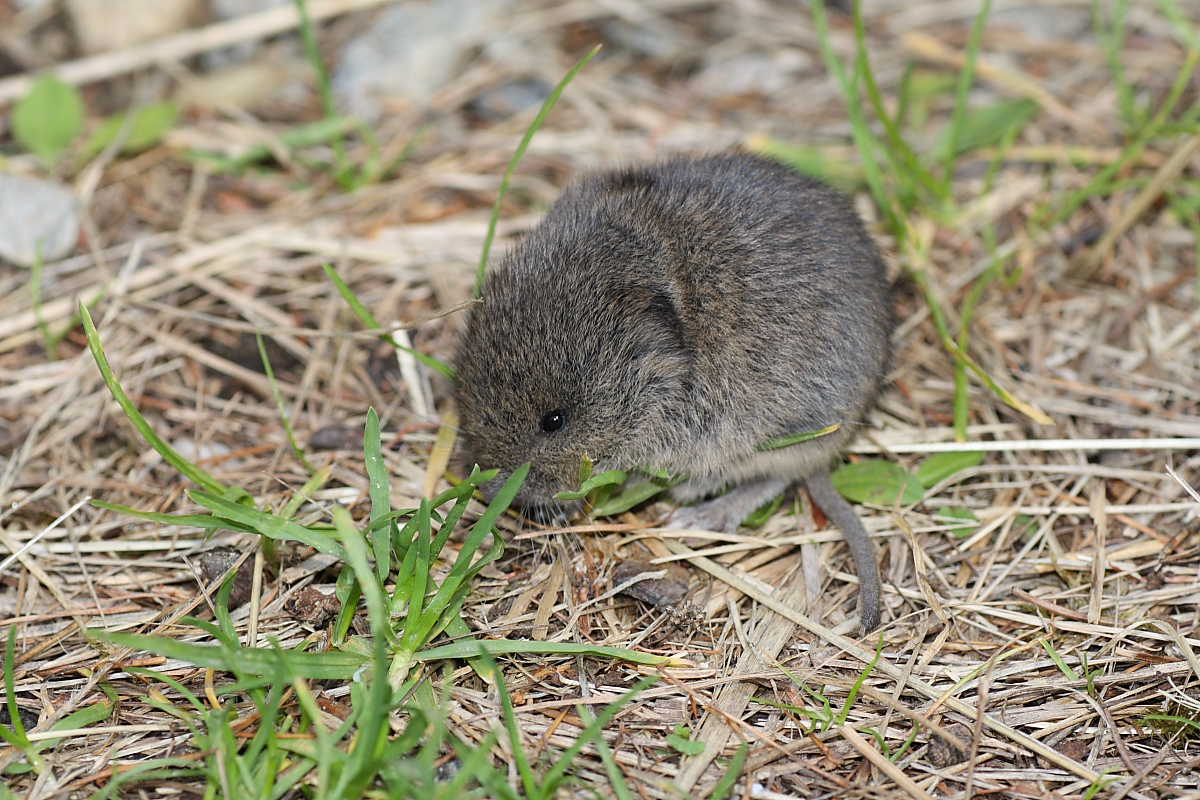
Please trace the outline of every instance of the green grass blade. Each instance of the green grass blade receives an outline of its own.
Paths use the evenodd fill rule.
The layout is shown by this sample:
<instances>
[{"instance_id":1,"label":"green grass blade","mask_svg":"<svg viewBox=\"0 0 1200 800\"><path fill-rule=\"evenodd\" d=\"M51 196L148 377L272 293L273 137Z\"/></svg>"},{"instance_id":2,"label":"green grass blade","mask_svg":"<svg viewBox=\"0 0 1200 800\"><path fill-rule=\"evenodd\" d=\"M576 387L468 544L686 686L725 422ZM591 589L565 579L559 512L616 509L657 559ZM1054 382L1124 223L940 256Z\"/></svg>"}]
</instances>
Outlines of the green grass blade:
<instances>
[{"instance_id":1,"label":"green grass blade","mask_svg":"<svg viewBox=\"0 0 1200 800\"><path fill-rule=\"evenodd\" d=\"M414 555L413 561L414 569L410 577L407 592L409 600L409 607L406 621L422 619L425 611L425 601L432 564L431 547L432 530L429 505L427 501L423 501L414 520L416 520L414 546L409 552ZM427 642L428 631L423 636Z\"/></svg>"},{"instance_id":2,"label":"green grass blade","mask_svg":"<svg viewBox=\"0 0 1200 800\"><path fill-rule=\"evenodd\" d=\"M171 639L166 637L88 629L87 636L118 645L186 661L197 666L238 673L262 676L274 675L279 669L296 676L316 680L350 679L368 660L361 654L342 651L311 653L292 650L277 651L266 648L238 648L234 650L220 646L203 645Z\"/></svg>"},{"instance_id":3,"label":"green grass blade","mask_svg":"<svg viewBox=\"0 0 1200 800\"><path fill-rule=\"evenodd\" d=\"M968 94L973 83L983 31L986 26L991 7L991 0L983 0L979 12L976 16L969 35L965 56L965 63L959 73L956 88L954 106L948 132L947 146L943 166L943 179L948 191L953 178L960 149L959 145L967 119Z\"/></svg>"},{"instance_id":4,"label":"green grass blade","mask_svg":"<svg viewBox=\"0 0 1200 800\"><path fill-rule=\"evenodd\" d=\"M748 756L748 745L743 742L738 748L725 773L715 785L710 796L711 800L723 800L730 795L737 780L740 776Z\"/></svg>"},{"instance_id":5,"label":"green grass blade","mask_svg":"<svg viewBox=\"0 0 1200 800\"><path fill-rule=\"evenodd\" d=\"M273 539L284 541L294 541L306 544L324 553L336 556L340 560L345 560L345 550L332 535L299 524L293 521L260 511L199 490L192 490L187 493L193 501L219 515L242 525L248 529Z\"/></svg>"},{"instance_id":6,"label":"green grass blade","mask_svg":"<svg viewBox=\"0 0 1200 800\"><path fill-rule=\"evenodd\" d=\"M130 399L115 376L106 356L99 336L86 305L80 304L79 309L88 345L105 384L130 422L148 444L179 472L194 483L202 487L206 492L223 497L239 498L248 496L242 489L235 490L225 486L199 467L186 460L173 448L158 436Z\"/></svg>"},{"instance_id":7,"label":"green grass blade","mask_svg":"<svg viewBox=\"0 0 1200 800\"><path fill-rule=\"evenodd\" d=\"M369 408L364 433L364 462L369 481L370 517L372 525L372 546L378 580L384 581L389 573L392 536L395 523L377 524L390 513L390 476L382 454L379 418L374 408Z\"/></svg>"},{"instance_id":8,"label":"green grass blade","mask_svg":"<svg viewBox=\"0 0 1200 800\"><path fill-rule=\"evenodd\" d=\"M0 736L16 749L23 751L30 760L33 767L40 772L40 762L28 739L16 699L15 682L15 645L16 625L9 625L7 631L4 659L4 682L7 708L11 727L0 725Z\"/></svg>"},{"instance_id":9,"label":"green grass blade","mask_svg":"<svg viewBox=\"0 0 1200 800\"><path fill-rule=\"evenodd\" d=\"M345 553L345 562L354 571L366 604L372 633L377 637L383 635L390 635L389 617L382 582L370 565L366 543L362 535L355 527L349 513L344 507L335 505L332 509L333 520Z\"/></svg>"},{"instance_id":10,"label":"green grass blade","mask_svg":"<svg viewBox=\"0 0 1200 800\"><path fill-rule=\"evenodd\" d=\"M888 114L869 62L861 0L855 0L853 12L856 67L856 73L861 77L867 98L876 117L882 124L888 146L885 151L896 168L897 173L918 184L935 197L943 201L949 197L949 185L938 181L921 163L917 155L902 136L896 121Z\"/></svg>"},{"instance_id":11,"label":"green grass blade","mask_svg":"<svg viewBox=\"0 0 1200 800\"><path fill-rule=\"evenodd\" d=\"M607 706L580 734L573 745L563 752L543 778L542 785L545 796L552 797L576 757L588 743L599 739L605 726L626 706L646 689L658 682L658 676L649 676L640 680L627 692Z\"/></svg>"},{"instance_id":12,"label":"green grass blade","mask_svg":"<svg viewBox=\"0 0 1200 800\"><path fill-rule=\"evenodd\" d=\"M819 430L794 434L773 438L758 446L758 451L765 451L784 448L797 444L813 440L835 432L840 429L840 425L833 424Z\"/></svg>"},{"instance_id":13,"label":"green grass blade","mask_svg":"<svg viewBox=\"0 0 1200 800\"><path fill-rule=\"evenodd\" d=\"M1082 679L1078 672L1067 664L1048 639L1042 638L1040 642L1053 662L1060 671L1068 680L1073 682Z\"/></svg>"},{"instance_id":14,"label":"green grass blade","mask_svg":"<svg viewBox=\"0 0 1200 800\"><path fill-rule=\"evenodd\" d=\"M848 76L844 66L833 50L823 0L813 0L811 10L823 58L827 69L836 79L842 90L855 144L859 154L864 178L888 228L901 244L907 237L907 225L897 207L894 197L887 190L875 153L880 147L863 113L858 87L859 74Z\"/></svg>"},{"instance_id":15,"label":"green grass blade","mask_svg":"<svg viewBox=\"0 0 1200 800\"><path fill-rule=\"evenodd\" d=\"M609 780L609 784L617 800L634 800L622 772L614 759L612 751L601 734L594 738L596 748ZM578 715L585 725L591 725L597 720L587 706L581 704L576 707Z\"/></svg>"},{"instance_id":16,"label":"green grass blade","mask_svg":"<svg viewBox=\"0 0 1200 800\"><path fill-rule=\"evenodd\" d=\"M30 297L36 325L42 337L43 345L49 360L58 360L58 343L60 339L55 336L44 319L42 305L42 291L44 262L41 256L41 248L38 244L30 272Z\"/></svg>"},{"instance_id":17,"label":"green grass blade","mask_svg":"<svg viewBox=\"0 0 1200 800\"><path fill-rule=\"evenodd\" d=\"M454 369L437 359L412 348L400 344L387 332L332 266L323 263L323 269L339 293L351 309L352 313L370 330L377 333L379 338L393 347L411 355L424 365L438 372L450 380L454 378Z\"/></svg>"},{"instance_id":18,"label":"green grass blade","mask_svg":"<svg viewBox=\"0 0 1200 800\"><path fill-rule=\"evenodd\" d=\"M572 67L548 95L537 114L526 130L504 173L490 217L477 271L473 297L482 297L482 289L502 203L507 191L511 177L524 155L534 135L543 123L567 86L600 49L601 45L596 45Z\"/></svg>"},{"instance_id":19,"label":"green grass blade","mask_svg":"<svg viewBox=\"0 0 1200 800\"><path fill-rule=\"evenodd\" d=\"M119 504L96 500L90 500L91 505L107 510L166 525L182 527L196 527L203 530L214 531L230 530L240 532L254 532L253 528L230 520L210 515L176 514L170 514L146 511Z\"/></svg>"},{"instance_id":20,"label":"green grass blade","mask_svg":"<svg viewBox=\"0 0 1200 800\"><path fill-rule=\"evenodd\" d=\"M502 720L505 729L508 734L511 752L527 798L539 798L551 796L553 792L546 792L536 779L531 768L521 740L520 732L511 698L502 675L492 664L495 681L495 686L501 702ZM481 657L490 662L490 659L482 649L476 652Z\"/></svg>"},{"instance_id":21,"label":"green grass blade","mask_svg":"<svg viewBox=\"0 0 1200 800\"><path fill-rule=\"evenodd\" d=\"M312 475L315 471L299 444L294 431L284 398L280 389L260 331L256 331L255 336L261 362L271 390L272 396L277 408L285 434L294 455L308 473Z\"/></svg>"},{"instance_id":22,"label":"green grass blade","mask_svg":"<svg viewBox=\"0 0 1200 800\"><path fill-rule=\"evenodd\" d=\"M502 544L502 539L494 530L495 523L514 500L529 470L529 463L517 468L508 479L470 531L460 550L458 557L434 597L425 608L422 623L404 638L402 648L413 654L425 643L419 641L423 630L427 632L451 605L456 594L465 581L473 558L487 536L494 533L496 542Z\"/></svg>"}]
</instances>

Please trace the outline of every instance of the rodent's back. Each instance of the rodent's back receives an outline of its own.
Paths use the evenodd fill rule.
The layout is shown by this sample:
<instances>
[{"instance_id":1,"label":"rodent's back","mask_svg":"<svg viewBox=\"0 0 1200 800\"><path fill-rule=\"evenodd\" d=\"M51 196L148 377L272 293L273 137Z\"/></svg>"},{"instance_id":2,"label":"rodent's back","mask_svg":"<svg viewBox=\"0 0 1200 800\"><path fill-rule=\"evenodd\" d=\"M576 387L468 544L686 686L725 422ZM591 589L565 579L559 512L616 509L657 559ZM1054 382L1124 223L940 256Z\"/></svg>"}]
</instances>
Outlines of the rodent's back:
<instances>
[{"instance_id":1,"label":"rodent's back","mask_svg":"<svg viewBox=\"0 0 1200 800\"><path fill-rule=\"evenodd\" d=\"M741 420L759 428L752 436L777 435L855 421L874 400L887 364L893 319L885 267L876 247L846 196L826 185L767 159L746 155L723 155L694 159L676 159L654 166L590 177L580 186L577 214L594 207L668 250L667 257L652 263L676 291L675 302L684 334L705 380L698 393L714 411L744 409ZM623 264L631 281L644 266L644 262Z\"/></svg>"}]
</instances>

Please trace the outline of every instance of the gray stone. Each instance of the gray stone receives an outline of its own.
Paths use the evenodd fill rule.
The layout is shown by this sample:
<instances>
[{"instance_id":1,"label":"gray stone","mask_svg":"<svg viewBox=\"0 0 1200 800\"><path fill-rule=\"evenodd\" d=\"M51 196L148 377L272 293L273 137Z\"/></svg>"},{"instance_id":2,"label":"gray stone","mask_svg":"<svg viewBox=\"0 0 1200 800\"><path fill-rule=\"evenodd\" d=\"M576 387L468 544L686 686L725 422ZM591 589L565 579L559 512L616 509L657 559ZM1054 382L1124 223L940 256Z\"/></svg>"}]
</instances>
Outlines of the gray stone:
<instances>
[{"instance_id":1,"label":"gray stone","mask_svg":"<svg viewBox=\"0 0 1200 800\"><path fill-rule=\"evenodd\" d=\"M470 48L480 44L502 27L501 15L511 4L511 0L439 0L435 2L408 2L385 10L364 34L348 43L341 53L332 81L339 103L348 111L368 121L374 121L384 114L386 100L402 100L420 107L457 75Z\"/></svg>"},{"instance_id":2,"label":"gray stone","mask_svg":"<svg viewBox=\"0 0 1200 800\"><path fill-rule=\"evenodd\" d=\"M58 183L10 174L0 173L0 259L30 268L40 258L43 262L56 260L70 253L77 243L80 226L78 200L68 188Z\"/></svg>"},{"instance_id":3,"label":"gray stone","mask_svg":"<svg viewBox=\"0 0 1200 800\"><path fill-rule=\"evenodd\" d=\"M780 49L770 52L750 52L710 61L691 81L692 87L705 96L713 98L754 93L769 95L796 85L800 74L812 66L811 57L796 49Z\"/></svg>"},{"instance_id":4,"label":"gray stone","mask_svg":"<svg viewBox=\"0 0 1200 800\"><path fill-rule=\"evenodd\" d=\"M550 84L536 77L523 77L504 82L483 91L467 105L467 110L482 121L490 122L502 120L527 109L542 104L553 88Z\"/></svg>"}]
</instances>

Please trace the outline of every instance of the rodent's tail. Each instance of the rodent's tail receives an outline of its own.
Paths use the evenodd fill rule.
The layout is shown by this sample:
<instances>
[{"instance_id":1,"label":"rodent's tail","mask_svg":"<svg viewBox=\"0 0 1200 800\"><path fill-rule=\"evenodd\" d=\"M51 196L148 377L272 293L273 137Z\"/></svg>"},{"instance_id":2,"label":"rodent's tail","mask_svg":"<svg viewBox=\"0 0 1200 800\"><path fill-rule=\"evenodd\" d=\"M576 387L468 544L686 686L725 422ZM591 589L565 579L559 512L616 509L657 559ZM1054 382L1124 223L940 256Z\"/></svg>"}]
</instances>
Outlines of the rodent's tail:
<instances>
[{"instance_id":1,"label":"rodent's tail","mask_svg":"<svg viewBox=\"0 0 1200 800\"><path fill-rule=\"evenodd\" d=\"M868 633L879 625L881 616L881 585L876 550L855 511L832 485L828 469L805 478L805 483L813 500L842 533L853 557L860 585L859 594L859 607L863 634Z\"/></svg>"}]
</instances>

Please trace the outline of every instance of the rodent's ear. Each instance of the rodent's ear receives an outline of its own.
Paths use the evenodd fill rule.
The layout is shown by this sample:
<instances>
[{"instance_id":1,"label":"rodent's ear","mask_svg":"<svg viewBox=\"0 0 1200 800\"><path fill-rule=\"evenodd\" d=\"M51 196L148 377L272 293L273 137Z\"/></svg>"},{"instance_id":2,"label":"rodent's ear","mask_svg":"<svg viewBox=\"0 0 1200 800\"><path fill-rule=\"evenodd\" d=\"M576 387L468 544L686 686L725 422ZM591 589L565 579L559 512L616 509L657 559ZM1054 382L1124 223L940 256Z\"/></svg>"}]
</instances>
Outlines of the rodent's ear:
<instances>
[{"instance_id":1,"label":"rodent's ear","mask_svg":"<svg viewBox=\"0 0 1200 800\"><path fill-rule=\"evenodd\" d=\"M670 352L673 356L690 351L686 329L679 310L678 299L668 286L651 287L639 285L630 294L632 318L638 320L638 338L642 340L644 351Z\"/></svg>"}]
</instances>

